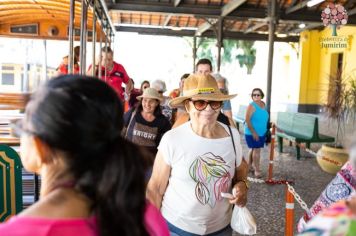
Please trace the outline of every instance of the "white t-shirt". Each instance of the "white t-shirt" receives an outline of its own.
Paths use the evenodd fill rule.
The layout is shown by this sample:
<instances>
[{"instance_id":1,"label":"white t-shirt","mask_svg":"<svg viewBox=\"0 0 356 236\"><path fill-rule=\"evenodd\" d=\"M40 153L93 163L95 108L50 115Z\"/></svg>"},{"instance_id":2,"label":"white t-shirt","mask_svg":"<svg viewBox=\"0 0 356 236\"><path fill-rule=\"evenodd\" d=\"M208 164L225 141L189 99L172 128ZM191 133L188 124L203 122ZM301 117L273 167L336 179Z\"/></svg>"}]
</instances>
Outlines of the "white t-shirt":
<instances>
[{"instance_id":1,"label":"white t-shirt","mask_svg":"<svg viewBox=\"0 0 356 236\"><path fill-rule=\"evenodd\" d=\"M166 163L171 167L171 173L166 191L163 197L161 212L167 221L179 228L186 231L200 235L212 233L221 230L229 224L231 219L231 206L227 199L221 197L221 192L231 192L231 183L235 170L235 166L241 165L242 155L242 151L239 133L235 128L231 128L235 142L236 152L236 156L233 147L231 136L217 139L210 139L202 137L193 132L190 121L182 125L165 133L158 148L162 154ZM228 127L219 122L226 130L229 133Z\"/></svg>"}]
</instances>

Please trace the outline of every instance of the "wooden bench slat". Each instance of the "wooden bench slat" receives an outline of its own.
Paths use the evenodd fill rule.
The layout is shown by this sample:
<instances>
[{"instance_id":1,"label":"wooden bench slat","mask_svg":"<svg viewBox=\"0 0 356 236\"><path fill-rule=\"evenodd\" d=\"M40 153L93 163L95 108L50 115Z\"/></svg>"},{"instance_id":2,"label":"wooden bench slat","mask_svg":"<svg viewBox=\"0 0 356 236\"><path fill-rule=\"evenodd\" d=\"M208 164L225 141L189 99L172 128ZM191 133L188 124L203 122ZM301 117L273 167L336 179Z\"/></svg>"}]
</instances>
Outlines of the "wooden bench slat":
<instances>
[{"instance_id":1,"label":"wooden bench slat","mask_svg":"<svg viewBox=\"0 0 356 236\"><path fill-rule=\"evenodd\" d=\"M300 148L298 144L305 143L309 149L311 143L318 143L333 142L335 141L334 137L329 136L321 134L319 134L318 123L318 117L309 114L288 112L278 112L277 117L277 130L276 134L278 141L279 151L282 152L283 150L283 138L284 138L297 143L296 147L296 151L297 159L300 160Z\"/></svg>"},{"instance_id":2,"label":"wooden bench slat","mask_svg":"<svg viewBox=\"0 0 356 236\"><path fill-rule=\"evenodd\" d=\"M31 94L29 93L0 93L0 110L9 110L24 109L26 105L29 100Z\"/></svg>"}]
</instances>

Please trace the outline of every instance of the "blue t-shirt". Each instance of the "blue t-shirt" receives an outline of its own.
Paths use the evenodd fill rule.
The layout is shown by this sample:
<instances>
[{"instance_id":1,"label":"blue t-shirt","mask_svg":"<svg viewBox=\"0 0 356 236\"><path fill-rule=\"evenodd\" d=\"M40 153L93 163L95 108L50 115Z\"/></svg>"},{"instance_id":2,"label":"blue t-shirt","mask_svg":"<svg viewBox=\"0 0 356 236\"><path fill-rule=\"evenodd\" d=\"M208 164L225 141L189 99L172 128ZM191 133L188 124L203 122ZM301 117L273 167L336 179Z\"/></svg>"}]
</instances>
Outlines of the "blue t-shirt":
<instances>
[{"instance_id":1,"label":"blue t-shirt","mask_svg":"<svg viewBox=\"0 0 356 236\"><path fill-rule=\"evenodd\" d=\"M261 108L254 102L249 103L255 108L255 110L252 114L250 120L252 125L258 136L263 136L266 134L267 128L267 124L269 116L269 115L265 108ZM245 127L244 131L245 135L253 135L245 122Z\"/></svg>"},{"instance_id":2,"label":"blue t-shirt","mask_svg":"<svg viewBox=\"0 0 356 236\"><path fill-rule=\"evenodd\" d=\"M231 104L230 100L227 100L223 102L223 105L222 110L225 111L231 110Z\"/></svg>"}]
</instances>

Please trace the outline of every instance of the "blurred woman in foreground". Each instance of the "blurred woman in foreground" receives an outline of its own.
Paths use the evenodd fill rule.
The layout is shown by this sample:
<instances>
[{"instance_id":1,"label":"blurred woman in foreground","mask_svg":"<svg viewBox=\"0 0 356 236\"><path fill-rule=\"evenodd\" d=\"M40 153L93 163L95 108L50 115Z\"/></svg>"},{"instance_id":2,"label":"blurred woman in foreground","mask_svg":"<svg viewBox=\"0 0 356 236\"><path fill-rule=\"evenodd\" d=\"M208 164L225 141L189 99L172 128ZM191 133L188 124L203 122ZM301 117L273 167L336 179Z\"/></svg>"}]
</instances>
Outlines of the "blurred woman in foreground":
<instances>
[{"instance_id":1,"label":"blurred woman in foreground","mask_svg":"<svg viewBox=\"0 0 356 236\"><path fill-rule=\"evenodd\" d=\"M27 209L0 226L0 235L33 235L40 236L79 235L83 236L136 235L169 235L164 221L157 210L145 200L144 166L140 152L137 147L124 140L121 136L123 110L120 100L114 91L106 84L97 79L72 75L57 77L48 82L45 86L38 90L27 105L25 117L22 127L21 146L21 158L24 166L28 171L40 174L42 179L40 200Z\"/></svg>"}]
</instances>

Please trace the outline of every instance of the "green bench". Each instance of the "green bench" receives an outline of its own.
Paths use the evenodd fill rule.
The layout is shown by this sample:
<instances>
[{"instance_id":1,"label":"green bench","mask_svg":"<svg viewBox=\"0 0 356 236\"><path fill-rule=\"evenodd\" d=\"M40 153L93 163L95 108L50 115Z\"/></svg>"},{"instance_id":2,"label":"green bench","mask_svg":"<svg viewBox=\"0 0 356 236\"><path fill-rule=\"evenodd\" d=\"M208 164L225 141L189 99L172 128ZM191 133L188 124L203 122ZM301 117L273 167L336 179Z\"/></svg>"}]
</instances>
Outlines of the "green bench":
<instances>
[{"instance_id":1,"label":"green bench","mask_svg":"<svg viewBox=\"0 0 356 236\"><path fill-rule=\"evenodd\" d=\"M10 147L6 145L0 144L0 207L0 222L6 221L9 217L18 213L22 210L23 206L22 185L22 167L21 163L20 158L16 151Z\"/></svg>"},{"instance_id":2,"label":"green bench","mask_svg":"<svg viewBox=\"0 0 356 236\"><path fill-rule=\"evenodd\" d=\"M319 143L334 142L335 140L333 137L319 134L318 122L318 118L312 115L300 113L286 112L278 112L277 117L277 129L276 134L278 141L279 152L282 153L283 151L283 139L287 139L291 141L296 143L296 151L297 159L300 160L300 144L304 142L309 149L311 143Z\"/></svg>"},{"instance_id":3,"label":"green bench","mask_svg":"<svg viewBox=\"0 0 356 236\"><path fill-rule=\"evenodd\" d=\"M246 112L247 110L247 106L243 105L241 105L240 104L239 109L237 113L234 113L233 118L236 123L237 128L239 131L239 124L241 123L243 125L245 121Z\"/></svg>"}]
</instances>

